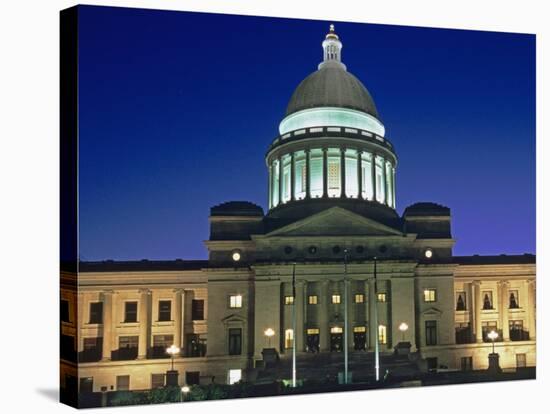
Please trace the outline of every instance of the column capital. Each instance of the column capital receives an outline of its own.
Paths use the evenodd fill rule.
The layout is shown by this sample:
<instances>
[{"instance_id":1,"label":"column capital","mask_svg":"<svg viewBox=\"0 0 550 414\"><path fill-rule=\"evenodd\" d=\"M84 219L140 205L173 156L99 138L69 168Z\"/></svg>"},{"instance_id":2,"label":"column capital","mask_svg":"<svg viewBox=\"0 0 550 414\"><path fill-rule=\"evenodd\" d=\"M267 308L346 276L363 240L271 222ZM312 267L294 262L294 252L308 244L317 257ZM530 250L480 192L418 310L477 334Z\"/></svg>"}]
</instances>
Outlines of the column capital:
<instances>
[{"instance_id":1,"label":"column capital","mask_svg":"<svg viewBox=\"0 0 550 414\"><path fill-rule=\"evenodd\" d=\"M106 289L108 290L103 290L101 293L104 295L108 295L110 296L114 294L115 293L114 290L110 289Z\"/></svg>"},{"instance_id":2,"label":"column capital","mask_svg":"<svg viewBox=\"0 0 550 414\"><path fill-rule=\"evenodd\" d=\"M475 280L471 282L473 286L479 286L483 283L479 280Z\"/></svg>"},{"instance_id":3,"label":"column capital","mask_svg":"<svg viewBox=\"0 0 550 414\"><path fill-rule=\"evenodd\" d=\"M536 279L527 279L526 282L528 286L536 286Z\"/></svg>"},{"instance_id":4,"label":"column capital","mask_svg":"<svg viewBox=\"0 0 550 414\"><path fill-rule=\"evenodd\" d=\"M142 288L138 289L138 291L140 294L149 294L149 295L153 292L150 289L146 288Z\"/></svg>"},{"instance_id":5,"label":"column capital","mask_svg":"<svg viewBox=\"0 0 550 414\"><path fill-rule=\"evenodd\" d=\"M511 283L507 280L499 280L497 283L499 286L504 288L509 286L510 284Z\"/></svg>"}]
</instances>

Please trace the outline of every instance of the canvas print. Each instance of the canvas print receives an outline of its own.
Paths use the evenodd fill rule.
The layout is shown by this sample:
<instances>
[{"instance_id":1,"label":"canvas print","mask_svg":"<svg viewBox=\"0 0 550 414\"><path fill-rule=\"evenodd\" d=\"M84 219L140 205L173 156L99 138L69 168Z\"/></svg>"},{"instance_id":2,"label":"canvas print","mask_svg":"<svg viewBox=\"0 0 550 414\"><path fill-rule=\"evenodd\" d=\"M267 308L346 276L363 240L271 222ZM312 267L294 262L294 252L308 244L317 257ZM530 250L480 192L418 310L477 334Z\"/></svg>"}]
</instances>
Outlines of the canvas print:
<instances>
[{"instance_id":1,"label":"canvas print","mask_svg":"<svg viewBox=\"0 0 550 414\"><path fill-rule=\"evenodd\" d=\"M61 401L80 408L193 401L510 380L535 379L536 363L535 162L535 35L92 6L77 6L61 12L61 204L60 379Z\"/></svg>"}]
</instances>

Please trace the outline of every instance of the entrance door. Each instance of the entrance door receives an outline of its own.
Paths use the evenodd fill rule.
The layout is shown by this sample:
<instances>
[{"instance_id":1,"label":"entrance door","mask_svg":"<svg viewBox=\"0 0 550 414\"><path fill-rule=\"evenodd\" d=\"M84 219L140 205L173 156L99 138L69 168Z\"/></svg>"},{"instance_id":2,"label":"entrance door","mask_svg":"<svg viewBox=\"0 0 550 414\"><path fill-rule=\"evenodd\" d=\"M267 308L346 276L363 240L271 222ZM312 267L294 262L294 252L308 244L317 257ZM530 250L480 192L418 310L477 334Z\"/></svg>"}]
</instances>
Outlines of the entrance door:
<instances>
[{"instance_id":1,"label":"entrance door","mask_svg":"<svg viewBox=\"0 0 550 414\"><path fill-rule=\"evenodd\" d=\"M354 349L357 350L365 350L366 348L366 333L364 332L354 332Z\"/></svg>"},{"instance_id":2,"label":"entrance door","mask_svg":"<svg viewBox=\"0 0 550 414\"><path fill-rule=\"evenodd\" d=\"M330 331L331 335L330 336L330 348L331 352L339 352L343 350L343 329L340 327L332 327Z\"/></svg>"},{"instance_id":3,"label":"entrance door","mask_svg":"<svg viewBox=\"0 0 550 414\"><path fill-rule=\"evenodd\" d=\"M307 351L315 353L315 352L319 352L319 330L317 329L309 329L307 330L306 343Z\"/></svg>"}]
</instances>

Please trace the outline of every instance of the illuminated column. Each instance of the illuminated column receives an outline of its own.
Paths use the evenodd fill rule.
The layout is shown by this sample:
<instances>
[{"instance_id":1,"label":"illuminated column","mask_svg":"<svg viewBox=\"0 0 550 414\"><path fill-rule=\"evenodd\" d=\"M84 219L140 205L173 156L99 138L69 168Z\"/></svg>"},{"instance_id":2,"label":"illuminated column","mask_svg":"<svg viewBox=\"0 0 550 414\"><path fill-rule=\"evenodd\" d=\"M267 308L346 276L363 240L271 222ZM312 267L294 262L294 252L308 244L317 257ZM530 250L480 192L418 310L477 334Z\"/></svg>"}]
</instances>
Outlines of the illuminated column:
<instances>
[{"instance_id":1,"label":"illuminated column","mask_svg":"<svg viewBox=\"0 0 550 414\"><path fill-rule=\"evenodd\" d=\"M345 148L341 148L340 151L340 161L341 181L341 192L340 197L345 199L346 195L346 177L345 172L346 174L345 161L346 163L345 156Z\"/></svg>"},{"instance_id":2,"label":"illuminated column","mask_svg":"<svg viewBox=\"0 0 550 414\"><path fill-rule=\"evenodd\" d=\"M375 289L374 277L368 280L368 300L369 310L368 314L369 326L369 347L372 351L375 349L377 337L378 329L376 325L374 320L375 306L377 306L377 299Z\"/></svg>"},{"instance_id":3,"label":"illuminated column","mask_svg":"<svg viewBox=\"0 0 550 414\"><path fill-rule=\"evenodd\" d=\"M139 359L147 359L147 350L149 346L149 339L148 335L150 322L149 320L151 291L148 289L141 289L140 291L139 318L138 316L139 326L138 358Z\"/></svg>"},{"instance_id":4,"label":"illuminated column","mask_svg":"<svg viewBox=\"0 0 550 414\"><path fill-rule=\"evenodd\" d=\"M326 148L322 148L323 154L323 193L322 197L327 199L328 195L328 153L327 155L328 149Z\"/></svg>"},{"instance_id":5,"label":"illuminated column","mask_svg":"<svg viewBox=\"0 0 550 414\"><path fill-rule=\"evenodd\" d=\"M498 286L500 291L499 302L499 310L501 323L502 335L502 340L506 341L510 341L509 334L509 329L508 306L508 295L509 281L499 281Z\"/></svg>"},{"instance_id":6,"label":"illuminated column","mask_svg":"<svg viewBox=\"0 0 550 414\"><path fill-rule=\"evenodd\" d=\"M308 199L310 198L311 179L310 168L310 149L305 149L305 155L306 175L306 194L305 198Z\"/></svg>"},{"instance_id":7,"label":"illuminated column","mask_svg":"<svg viewBox=\"0 0 550 414\"><path fill-rule=\"evenodd\" d=\"M362 190L363 186L362 179L362 151L357 151L357 173L358 193L358 199L363 199Z\"/></svg>"},{"instance_id":8,"label":"illuminated column","mask_svg":"<svg viewBox=\"0 0 550 414\"><path fill-rule=\"evenodd\" d=\"M475 317L475 329L476 343L483 343L482 331L481 314L482 301L481 286L480 288L481 282L479 281L473 281L474 291L474 295L475 301L474 299L473 309Z\"/></svg>"},{"instance_id":9,"label":"illuminated column","mask_svg":"<svg viewBox=\"0 0 550 414\"><path fill-rule=\"evenodd\" d=\"M377 199L376 195L377 191L376 180L376 154L372 152L371 167L371 174L372 186L373 192L372 201L376 201Z\"/></svg>"},{"instance_id":10,"label":"illuminated column","mask_svg":"<svg viewBox=\"0 0 550 414\"><path fill-rule=\"evenodd\" d=\"M282 200L283 192L283 172L282 159L279 155L278 160L278 175L279 179L278 184L278 205L279 205L283 204Z\"/></svg>"},{"instance_id":11,"label":"illuminated column","mask_svg":"<svg viewBox=\"0 0 550 414\"><path fill-rule=\"evenodd\" d=\"M307 311L308 303L308 283L306 280L302 281L303 285L303 310L302 308L303 316L303 323L301 327L302 331L301 330L301 335L303 339L303 343L302 350L306 351L305 350L306 346L306 331L308 323ZM297 328L300 328L299 324Z\"/></svg>"},{"instance_id":12,"label":"illuminated column","mask_svg":"<svg viewBox=\"0 0 550 414\"><path fill-rule=\"evenodd\" d=\"M291 173L290 182L290 192L291 194L290 201L294 201L295 199L295 158L294 153L293 151L290 155L290 164L291 168L290 175Z\"/></svg>"},{"instance_id":13,"label":"illuminated column","mask_svg":"<svg viewBox=\"0 0 550 414\"><path fill-rule=\"evenodd\" d=\"M78 320L75 320L76 326L76 330L75 339L77 342L75 349L79 352L83 351L83 346L82 341L78 341L82 336L82 331L84 324L84 294L80 291L78 291L77 300L74 305L78 307L76 316Z\"/></svg>"},{"instance_id":14,"label":"illuminated column","mask_svg":"<svg viewBox=\"0 0 550 414\"><path fill-rule=\"evenodd\" d=\"M382 185L384 189L384 196L382 202L384 204L388 205L388 182L387 177L386 162L385 158L382 158Z\"/></svg>"},{"instance_id":15,"label":"illuminated column","mask_svg":"<svg viewBox=\"0 0 550 414\"><path fill-rule=\"evenodd\" d=\"M304 305L304 285L303 281L297 281L296 284L295 311L296 309L296 332L294 332L294 337L296 341L296 346L297 352L303 351L304 347L303 329L304 325L304 315L303 311Z\"/></svg>"},{"instance_id":16,"label":"illuminated column","mask_svg":"<svg viewBox=\"0 0 550 414\"><path fill-rule=\"evenodd\" d=\"M273 194L271 193L273 190L273 185L271 180L274 178L272 176L273 172L273 168L270 163L267 167L267 177L268 181L267 184L267 188L269 193L267 196L267 201L269 205L269 209L273 208Z\"/></svg>"},{"instance_id":17,"label":"illuminated column","mask_svg":"<svg viewBox=\"0 0 550 414\"><path fill-rule=\"evenodd\" d=\"M182 334L183 331L182 326L182 296L184 293L184 289L175 289L174 292L175 305L174 310L175 313L174 318L175 327L174 338L174 345L182 349L183 349L183 345Z\"/></svg>"},{"instance_id":18,"label":"illuminated column","mask_svg":"<svg viewBox=\"0 0 550 414\"><path fill-rule=\"evenodd\" d=\"M392 207L395 208L396 206L396 199L395 180L395 168L393 167L391 168L392 174L392 189L393 193L392 202L393 203Z\"/></svg>"},{"instance_id":19,"label":"illuminated column","mask_svg":"<svg viewBox=\"0 0 550 414\"><path fill-rule=\"evenodd\" d=\"M535 280L527 280L528 298L528 302L526 308L528 316L528 320L529 340L536 340L536 307Z\"/></svg>"},{"instance_id":20,"label":"illuminated column","mask_svg":"<svg viewBox=\"0 0 550 414\"><path fill-rule=\"evenodd\" d=\"M103 334L102 357L102 361L107 361L111 360L112 342L112 333L113 317L112 313L113 303L113 291L103 291Z\"/></svg>"},{"instance_id":21,"label":"illuminated column","mask_svg":"<svg viewBox=\"0 0 550 414\"><path fill-rule=\"evenodd\" d=\"M319 314L320 344L320 351L327 351L330 349L329 344L329 337L328 314L329 305L328 284L328 280L321 280L320 298L320 302L321 308Z\"/></svg>"}]
</instances>

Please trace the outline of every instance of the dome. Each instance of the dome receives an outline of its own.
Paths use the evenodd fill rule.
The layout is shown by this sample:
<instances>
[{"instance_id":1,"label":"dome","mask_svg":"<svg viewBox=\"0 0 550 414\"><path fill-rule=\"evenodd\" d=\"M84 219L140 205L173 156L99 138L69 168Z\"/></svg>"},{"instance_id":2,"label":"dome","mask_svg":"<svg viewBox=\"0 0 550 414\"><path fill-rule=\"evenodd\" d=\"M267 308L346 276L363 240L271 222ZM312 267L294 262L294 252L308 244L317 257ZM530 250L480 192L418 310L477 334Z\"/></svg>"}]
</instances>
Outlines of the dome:
<instances>
[{"instance_id":1,"label":"dome","mask_svg":"<svg viewBox=\"0 0 550 414\"><path fill-rule=\"evenodd\" d=\"M297 87L292 96L287 107L286 116L305 109L321 107L333 107L346 108L361 111L378 118L378 113L372 97L360 80L346 70L343 65L335 62L331 64L324 63L320 69L306 77Z\"/></svg>"}]
</instances>

